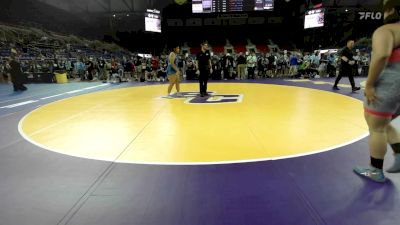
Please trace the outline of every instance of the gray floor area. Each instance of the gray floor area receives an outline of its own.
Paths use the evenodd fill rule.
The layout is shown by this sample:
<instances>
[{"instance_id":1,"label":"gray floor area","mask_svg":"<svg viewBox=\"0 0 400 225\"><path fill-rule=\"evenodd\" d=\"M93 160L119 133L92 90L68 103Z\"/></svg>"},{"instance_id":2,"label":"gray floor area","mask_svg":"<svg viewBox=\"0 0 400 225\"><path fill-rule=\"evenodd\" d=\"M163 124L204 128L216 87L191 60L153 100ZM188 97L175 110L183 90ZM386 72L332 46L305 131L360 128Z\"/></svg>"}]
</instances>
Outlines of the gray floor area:
<instances>
[{"instance_id":1,"label":"gray floor area","mask_svg":"<svg viewBox=\"0 0 400 225\"><path fill-rule=\"evenodd\" d=\"M391 181L384 185L364 181L350 171L353 166L359 164L364 165L368 164L367 138L355 143L330 152L292 159L241 164L202 166L160 166L121 164L76 158L44 150L27 142L19 135L17 125L20 119L28 112L41 105L67 97L97 91L141 85L136 83L125 83L118 85L108 85L69 94L64 93L100 85L100 82L61 84L36 84L28 85L29 91L21 93L12 93L12 87L0 84L0 107L4 107L34 100L39 101L20 106L0 109L0 225L178 225L237 225L249 224L310 225L317 224L346 225L354 224L399 225L398 214L400 210L400 177L396 174L387 175ZM329 90L330 86L313 86L309 84L294 84L283 81L269 81L267 82L289 85L298 85ZM392 163L393 157L388 153L385 167ZM342 94L351 95L348 90L342 89ZM395 120L396 127L400 129L400 120ZM41 99L59 94L63 94L49 99ZM362 98L361 93L352 97Z\"/></svg>"}]
</instances>

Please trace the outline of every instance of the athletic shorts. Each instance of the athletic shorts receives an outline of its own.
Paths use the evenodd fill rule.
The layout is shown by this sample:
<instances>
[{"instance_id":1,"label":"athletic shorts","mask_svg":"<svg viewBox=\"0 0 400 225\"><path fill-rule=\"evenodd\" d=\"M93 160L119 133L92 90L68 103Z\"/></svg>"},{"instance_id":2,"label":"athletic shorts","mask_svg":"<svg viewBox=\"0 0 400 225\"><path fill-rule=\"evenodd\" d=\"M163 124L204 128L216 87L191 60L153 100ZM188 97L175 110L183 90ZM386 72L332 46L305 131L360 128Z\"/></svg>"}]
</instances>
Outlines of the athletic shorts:
<instances>
[{"instance_id":1,"label":"athletic shorts","mask_svg":"<svg viewBox=\"0 0 400 225\"><path fill-rule=\"evenodd\" d=\"M177 71L175 71L175 69L170 65L167 66L167 71L166 72L168 77L174 75L176 75Z\"/></svg>"},{"instance_id":2,"label":"athletic shorts","mask_svg":"<svg viewBox=\"0 0 400 225\"><path fill-rule=\"evenodd\" d=\"M400 115L400 63L389 63L379 77L375 84L375 89L378 100L371 104L368 104L366 98L364 101L364 108L367 113L378 116L383 117L390 118L394 118Z\"/></svg>"}]
</instances>

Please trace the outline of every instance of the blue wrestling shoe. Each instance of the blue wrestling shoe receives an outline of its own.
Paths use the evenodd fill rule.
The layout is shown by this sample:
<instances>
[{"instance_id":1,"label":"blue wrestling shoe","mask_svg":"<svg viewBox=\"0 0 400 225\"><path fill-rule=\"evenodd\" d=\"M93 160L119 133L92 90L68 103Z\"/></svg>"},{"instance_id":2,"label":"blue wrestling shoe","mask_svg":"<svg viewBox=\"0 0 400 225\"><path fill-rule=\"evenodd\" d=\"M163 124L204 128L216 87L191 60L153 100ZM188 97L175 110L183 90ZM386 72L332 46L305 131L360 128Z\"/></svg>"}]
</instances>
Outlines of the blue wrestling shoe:
<instances>
[{"instance_id":1,"label":"blue wrestling shoe","mask_svg":"<svg viewBox=\"0 0 400 225\"><path fill-rule=\"evenodd\" d=\"M394 163L391 167L386 170L389 173L399 173L400 171L400 154L395 154L395 159Z\"/></svg>"},{"instance_id":2,"label":"blue wrestling shoe","mask_svg":"<svg viewBox=\"0 0 400 225\"><path fill-rule=\"evenodd\" d=\"M375 182L381 183L385 182L386 179L384 175L382 170L377 168L371 167L366 168L357 166L353 169L356 174L360 176L371 180Z\"/></svg>"}]
</instances>

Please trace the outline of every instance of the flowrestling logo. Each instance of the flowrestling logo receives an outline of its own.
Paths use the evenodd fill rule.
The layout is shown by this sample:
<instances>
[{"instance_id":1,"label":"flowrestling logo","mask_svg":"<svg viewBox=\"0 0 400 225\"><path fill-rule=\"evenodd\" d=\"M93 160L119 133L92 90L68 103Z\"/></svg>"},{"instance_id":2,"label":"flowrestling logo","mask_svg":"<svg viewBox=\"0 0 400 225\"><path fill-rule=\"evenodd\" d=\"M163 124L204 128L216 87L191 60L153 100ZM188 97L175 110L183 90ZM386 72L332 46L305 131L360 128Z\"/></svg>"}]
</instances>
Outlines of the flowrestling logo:
<instances>
[{"instance_id":1,"label":"flowrestling logo","mask_svg":"<svg viewBox=\"0 0 400 225\"><path fill-rule=\"evenodd\" d=\"M384 17L383 16L381 12L358 12L359 14L359 19L362 20L380 20Z\"/></svg>"},{"instance_id":2,"label":"flowrestling logo","mask_svg":"<svg viewBox=\"0 0 400 225\"><path fill-rule=\"evenodd\" d=\"M188 104L224 104L241 103L243 100L243 94L218 94L215 92L208 92L208 96L201 97L198 92L181 92L179 97L177 94L171 95L172 99L185 99L185 103Z\"/></svg>"}]
</instances>

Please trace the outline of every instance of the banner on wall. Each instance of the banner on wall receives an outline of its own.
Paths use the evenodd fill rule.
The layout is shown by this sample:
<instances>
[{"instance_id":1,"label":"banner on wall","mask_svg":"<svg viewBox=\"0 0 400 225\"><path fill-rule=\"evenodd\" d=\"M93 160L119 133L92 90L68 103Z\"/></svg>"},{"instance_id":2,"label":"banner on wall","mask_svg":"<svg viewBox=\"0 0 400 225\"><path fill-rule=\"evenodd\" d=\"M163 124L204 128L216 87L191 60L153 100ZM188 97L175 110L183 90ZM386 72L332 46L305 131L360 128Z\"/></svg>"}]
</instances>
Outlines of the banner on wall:
<instances>
[{"instance_id":1,"label":"banner on wall","mask_svg":"<svg viewBox=\"0 0 400 225\"><path fill-rule=\"evenodd\" d=\"M383 19L383 13L381 12L365 11L361 11L359 12L358 13L358 19L362 21L381 20Z\"/></svg>"}]
</instances>

